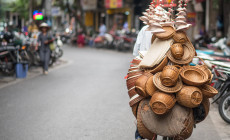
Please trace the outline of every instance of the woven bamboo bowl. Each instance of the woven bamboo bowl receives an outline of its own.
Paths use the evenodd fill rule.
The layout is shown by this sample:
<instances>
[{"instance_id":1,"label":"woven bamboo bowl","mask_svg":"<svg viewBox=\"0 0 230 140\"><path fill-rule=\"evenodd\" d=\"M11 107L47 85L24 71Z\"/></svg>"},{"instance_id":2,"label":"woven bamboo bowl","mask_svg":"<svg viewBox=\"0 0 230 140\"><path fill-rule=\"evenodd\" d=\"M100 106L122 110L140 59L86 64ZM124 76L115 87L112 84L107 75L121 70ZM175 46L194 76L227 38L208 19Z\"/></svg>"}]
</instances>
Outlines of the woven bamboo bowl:
<instances>
[{"instance_id":1,"label":"woven bamboo bowl","mask_svg":"<svg viewBox=\"0 0 230 140\"><path fill-rule=\"evenodd\" d=\"M201 90L199 88L191 86L184 86L181 90L181 91L176 94L176 98L178 103L186 107L190 108L194 108L198 106L199 106L203 99L203 96Z\"/></svg>"},{"instance_id":2,"label":"woven bamboo bowl","mask_svg":"<svg viewBox=\"0 0 230 140\"><path fill-rule=\"evenodd\" d=\"M149 93L148 95L145 88L146 86L147 80L152 76L154 76L150 73L145 72L142 76L139 77L135 84L135 89L138 94L144 97L148 97L149 95Z\"/></svg>"},{"instance_id":3,"label":"woven bamboo bowl","mask_svg":"<svg viewBox=\"0 0 230 140\"><path fill-rule=\"evenodd\" d=\"M142 100L145 98L141 96L140 96L137 94L131 98L129 102L130 107L132 107L137 104Z\"/></svg>"},{"instance_id":4,"label":"woven bamboo bowl","mask_svg":"<svg viewBox=\"0 0 230 140\"><path fill-rule=\"evenodd\" d=\"M176 98L175 98L174 94L169 94L161 92L157 92L155 93L154 93L149 103L150 106L153 112L159 115L162 115L166 113L174 106L176 102Z\"/></svg>"},{"instance_id":5,"label":"woven bamboo bowl","mask_svg":"<svg viewBox=\"0 0 230 140\"><path fill-rule=\"evenodd\" d=\"M161 82L163 85L168 87L175 86L176 82L177 83L179 76L179 70L176 66L170 65L166 66L165 66L162 72L160 77L161 81Z\"/></svg>"},{"instance_id":6,"label":"woven bamboo bowl","mask_svg":"<svg viewBox=\"0 0 230 140\"><path fill-rule=\"evenodd\" d=\"M154 74L163 70L164 67L168 64L168 60L167 55L161 62L160 64L153 68L147 69L145 69L146 72L150 72L150 73Z\"/></svg>"},{"instance_id":7,"label":"woven bamboo bowl","mask_svg":"<svg viewBox=\"0 0 230 140\"><path fill-rule=\"evenodd\" d=\"M200 86L205 84L208 80L208 75L202 70L194 66L185 66L181 68L180 75L182 78L183 82L187 84L187 85L196 86Z\"/></svg>"},{"instance_id":8,"label":"woven bamboo bowl","mask_svg":"<svg viewBox=\"0 0 230 140\"><path fill-rule=\"evenodd\" d=\"M183 44L177 43L176 43L172 45L171 48L171 52L174 58L179 60L182 59L182 58L184 54L184 49L182 45Z\"/></svg>"},{"instance_id":9,"label":"woven bamboo bowl","mask_svg":"<svg viewBox=\"0 0 230 140\"><path fill-rule=\"evenodd\" d=\"M201 90L204 96L204 97L209 98L211 98L218 94L218 91L213 87L209 85L204 85L200 87Z\"/></svg>"},{"instance_id":10,"label":"woven bamboo bowl","mask_svg":"<svg viewBox=\"0 0 230 140\"><path fill-rule=\"evenodd\" d=\"M153 82L153 76L152 76L147 80L146 85L146 87L145 88L148 95L152 96L155 92L157 89Z\"/></svg>"}]
</instances>

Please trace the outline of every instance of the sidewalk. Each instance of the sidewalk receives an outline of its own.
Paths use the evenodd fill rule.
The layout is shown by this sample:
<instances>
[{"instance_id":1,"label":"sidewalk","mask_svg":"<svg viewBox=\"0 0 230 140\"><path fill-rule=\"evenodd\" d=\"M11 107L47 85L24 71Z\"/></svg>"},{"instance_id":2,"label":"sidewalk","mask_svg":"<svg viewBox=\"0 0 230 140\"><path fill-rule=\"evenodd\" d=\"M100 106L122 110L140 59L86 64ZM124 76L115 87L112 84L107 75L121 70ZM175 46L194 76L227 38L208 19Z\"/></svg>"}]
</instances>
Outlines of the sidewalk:
<instances>
[{"instance_id":1,"label":"sidewalk","mask_svg":"<svg viewBox=\"0 0 230 140\"><path fill-rule=\"evenodd\" d=\"M7 76L1 75L0 78L0 89L6 87L17 83L24 80L33 78L43 74L42 72L42 68L38 66L33 66L28 70L27 77L24 79L20 79L16 78L15 74L14 76ZM67 64L68 64L68 61L67 60L63 60L61 59L59 60L53 64L54 65L49 68L49 70L50 72L57 68L58 68Z\"/></svg>"}]
</instances>

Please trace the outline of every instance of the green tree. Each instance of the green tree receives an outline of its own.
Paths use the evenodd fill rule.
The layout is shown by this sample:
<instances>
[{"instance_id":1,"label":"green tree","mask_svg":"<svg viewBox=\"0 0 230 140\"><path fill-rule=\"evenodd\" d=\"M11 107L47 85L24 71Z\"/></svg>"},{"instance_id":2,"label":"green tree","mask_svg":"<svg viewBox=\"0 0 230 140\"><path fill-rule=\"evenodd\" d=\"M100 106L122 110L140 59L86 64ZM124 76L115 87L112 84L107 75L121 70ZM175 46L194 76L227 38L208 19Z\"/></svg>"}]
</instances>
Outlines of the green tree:
<instances>
[{"instance_id":1,"label":"green tree","mask_svg":"<svg viewBox=\"0 0 230 140\"><path fill-rule=\"evenodd\" d=\"M15 2L11 4L12 11L17 13L23 18L26 20L30 19L29 18L29 0L16 0Z\"/></svg>"}]
</instances>

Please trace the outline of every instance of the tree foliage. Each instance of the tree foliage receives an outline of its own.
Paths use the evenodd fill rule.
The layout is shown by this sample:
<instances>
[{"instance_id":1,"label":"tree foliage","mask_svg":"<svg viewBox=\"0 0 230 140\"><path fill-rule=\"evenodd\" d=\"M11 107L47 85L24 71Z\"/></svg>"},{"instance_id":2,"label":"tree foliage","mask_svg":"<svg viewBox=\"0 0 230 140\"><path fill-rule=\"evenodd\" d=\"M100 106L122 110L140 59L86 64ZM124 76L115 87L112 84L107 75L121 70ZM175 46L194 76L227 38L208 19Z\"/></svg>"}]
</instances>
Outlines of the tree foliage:
<instances>
[{"instance_id":1,"label":"tree foliage","mask_svg":"<svg viewBox=\"0 0 230 140\"><path fill-rule=\"evenodd\" d=\"M12 8L12 11L18 13L19 15L27 20L29 19L29 0L17 0L13 3L12 3L10 7Z\"/></svg>"}]
</instances>

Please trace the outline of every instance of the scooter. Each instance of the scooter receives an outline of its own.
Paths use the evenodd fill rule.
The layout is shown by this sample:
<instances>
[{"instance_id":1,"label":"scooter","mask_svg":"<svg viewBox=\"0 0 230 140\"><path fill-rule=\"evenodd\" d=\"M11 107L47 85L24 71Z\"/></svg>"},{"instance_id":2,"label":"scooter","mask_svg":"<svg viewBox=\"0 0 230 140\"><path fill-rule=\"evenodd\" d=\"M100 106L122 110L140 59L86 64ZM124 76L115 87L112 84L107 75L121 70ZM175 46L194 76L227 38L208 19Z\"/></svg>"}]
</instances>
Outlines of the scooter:
<instances>
[{"instance_id":1,"label":"scooter","mask_svg":"<svg viewBox=\"0 0 230 140\"><path fill-rule=\"evenodd\" d=\"M104 36L97 36L94 40L94 46L97 48L112 48L113 46L113 40L114 42L113 37L111 34L106 33Z\"/></svg>"}]
</instances>

